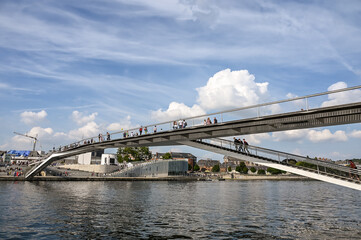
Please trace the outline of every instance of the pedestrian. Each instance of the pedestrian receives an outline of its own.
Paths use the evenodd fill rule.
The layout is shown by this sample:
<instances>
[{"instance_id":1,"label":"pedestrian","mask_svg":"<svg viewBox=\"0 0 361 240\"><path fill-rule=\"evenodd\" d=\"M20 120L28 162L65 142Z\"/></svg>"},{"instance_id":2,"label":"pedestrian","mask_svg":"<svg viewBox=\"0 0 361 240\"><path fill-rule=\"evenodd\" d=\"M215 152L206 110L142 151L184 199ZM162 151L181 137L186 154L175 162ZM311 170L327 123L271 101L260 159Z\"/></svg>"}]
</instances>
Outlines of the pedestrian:
<instances>
[{"instance_id":1,"label":"pedestrian","mask_svg":"<svg viewBox=\"0 0 361 240\"><path fill-rule=\"evenodd\" d=\"M212 123L209 117L208 116L206 123L206 125L211 125Z\"/></svg>"},{"instance_id":2,"label":"pedestrian","mask_svg":"<svg viewBox=\"0 0 361 240\"><path fill-rule=\"evenodd\" d=\"M105 133L107 134L107 141L111 140L110 139L110 135L109 132Z\"/></svg>"},{"instance_id":3,"label":"pedestrian","mask_svg":"<svg viewBox=\"0 0 361 240\"><path fill-rule=\"evenodd\" d=\"M101 142L101 136L100 132L98 136L99 142Z\"/></svg>"},{"instance_id":4,"label":"pedestrian","mask_svg":"<svg viewBox=\"0 0 361 240\"><path fill-rule=\"evenodd\" d=\"M175 120L173 123L173 129L177 129L177 122Z\"/></svg>"},{"instance_id":5,"label":"pedestrian","mask_svg":"<svg viewBox=\"0 0 361 240\"><path fill-rule=\"evenodd\" d=\"M153 130L155 134L157 131L157 126L154 126Z\"/></svg>"},{"instance_id":6,"label":"pedestrian","mask_svg":"<svg viewBox=\"0 0 361 240\"><path fill-rule=\"evenodd\" d=\"M239 137L238 141L240 145L239 147L239 151L244 152L244 144L240 138Z\"/></svg>"},{"instance_id":7,"label":"pedestrian","mask_svg":"<svg viewBox=\"0 0 361 240\"><path fill-rule=\"evenodd\" d=\"M182 128L186 128L187 124L187 121L186 123L185 118L182 122Z\"/></svg>"},{"instance_id":8,"label":"pedestrian","mask_svg":"<svg viewBox=\"0 0 361 240\"><path fill-rule=\"evenodd\" d=\"M353 169L357 171L357 168L355 163L351 160L349 160L351 170L352 168ZM358 175L356 174L351 173L352 170L350 172L350 177L353 178L358 178L356 179L360 181L360 179Z\"/></svg>"},{"instance_id":9,"label":"pedestrian","mask_svg":"<svg viewBox=\"0 0 361 240\"><path fill-rule=\"evenodd\" d=\"M144 127L144 133L147 134L148 130L147 131L147 127Z\"/></svg>"},{"instance_id":10,"label":"pedestrian","mask_svg":"<svg viewBox=\"0 0 361 240\"><path fill-rule=\"evenodd\" d=\"M206 119L204 119L203 125L205 125L203 126L207 125Z\"/></svg>"},{"instance_id":11,"label":"pedestrian","mask_svg":"<svg viewBox=\"0 0 361 240\"><path fill-rule=\"evenodd\" d=\"M183 125L183 121L180 119L178 122L178 129L181 129Z\"/></svg>"},{"instance_id":12,"label":"pedestrian","mask_svg":"<svg viewBox=\"0 0 361 240\"><path fill-rule=\"evenodd\" d=\"M216 118L215 116L214 118L214 122L212 123L217 124L218 122Z\"/></svg>"},{"instance_id":13,"label":"pedestrian","mask_svg":"<svg viewBox=\"0 0 361 240\"><path fill-rule=\"evenodd\" d=\"M249 155L250 153L248 149L248 145L249 145L247 141L244 139L243 140L243 146L245 154L247 152Z\"/></svg>"},{"instance_id":14,"label":"pedestrian","mask_svg":"<svg viewBox=\"0 0 361 240\"><path fill-rule=\"evenodd\" d=\"M143 127L142 129L142 125L139 129L139 135L142 135Z\"/></svg>"},{"instance_id":15,"label":"pedestrian","mask_svg":"<svg viewBox=\"0 0 361 240\"><path fill-rule=\"evenodd\" d=\"M233 140L234 139L235 150L238 151L239 151L239 143L238 138L237 140L234 136Z\"/></svg>"}]
</instances>

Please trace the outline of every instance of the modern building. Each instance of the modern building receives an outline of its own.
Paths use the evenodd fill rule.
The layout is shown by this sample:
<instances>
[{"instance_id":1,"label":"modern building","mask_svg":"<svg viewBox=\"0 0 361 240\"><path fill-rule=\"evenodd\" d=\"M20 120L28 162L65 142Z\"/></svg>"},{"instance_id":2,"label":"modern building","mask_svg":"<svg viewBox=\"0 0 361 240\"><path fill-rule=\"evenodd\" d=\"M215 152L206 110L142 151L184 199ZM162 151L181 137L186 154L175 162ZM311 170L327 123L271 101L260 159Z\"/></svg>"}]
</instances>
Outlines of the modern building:
<instances>
[{"instance_id":1,"label":"modern building","mask_svg":"<svg viewBox=\"0 0 361 240\"><path fill-rule=\"evenodd\" d=\"M118 165L117 156L116 154L102 154L101 157L101 165Z\"/></svg>"},{"instance_id":2,"label":"modern building","mask_svg":"<svg viewBox=\"0 0 361 240\"><path fill-rule=\"evenodd\" d=\"M168 153L170 153L173 160L187 160L188 164L190 164L192 167L193 168L197 162L197 157L190 153L171 152ZM162 159L165 153L157 153L153 155L153 160Z\"/></svg>"},{"instance_id":3,"label":"modern building","mask_svg":"<svg viewBox=\"0 0 361 240\"><path fill-rule=\"evenodd\" d=\"M77 160L78 164L87 165L95 164L96 165L100 165L101 163L101 158L103 153L104 155L104 150L99 150L97 151L91 152L78 155L78 156Z\"/></svg>"}]
</instances>

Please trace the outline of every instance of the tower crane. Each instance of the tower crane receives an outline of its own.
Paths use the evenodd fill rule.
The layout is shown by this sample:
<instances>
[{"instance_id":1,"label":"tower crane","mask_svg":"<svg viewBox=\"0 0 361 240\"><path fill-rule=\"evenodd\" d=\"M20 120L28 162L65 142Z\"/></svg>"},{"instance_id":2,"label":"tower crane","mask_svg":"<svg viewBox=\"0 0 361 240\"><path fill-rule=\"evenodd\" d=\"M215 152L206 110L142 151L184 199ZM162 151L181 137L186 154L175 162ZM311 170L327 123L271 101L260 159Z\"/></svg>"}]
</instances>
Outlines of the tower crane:
<instances>
[{"instance_id":1,"label":"tower crane","mask_svg":"<svg viewBox=\"0 0 361 240\"><path fill-rule=\"evenodd\" d=\"M14 132L14 134L26 137L33 139L34 139L33 151L35 151L36 143L38 141L37 136L39 135L36 135L36 137L30 136L26 134L22 134L17 132Z\"/></svg>"}]
</instances>

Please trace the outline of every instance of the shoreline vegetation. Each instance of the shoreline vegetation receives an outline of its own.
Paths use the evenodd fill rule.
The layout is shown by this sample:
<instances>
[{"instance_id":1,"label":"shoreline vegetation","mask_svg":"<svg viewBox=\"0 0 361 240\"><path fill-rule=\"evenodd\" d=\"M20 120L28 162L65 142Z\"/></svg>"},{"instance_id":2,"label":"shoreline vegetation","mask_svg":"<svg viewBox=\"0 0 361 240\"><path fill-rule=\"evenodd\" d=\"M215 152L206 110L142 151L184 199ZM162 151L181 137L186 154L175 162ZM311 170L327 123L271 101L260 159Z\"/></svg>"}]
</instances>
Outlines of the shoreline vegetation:
<instances>
[{"instance_id":1,"label":"shoreline vegetation","mask_svg":"<svg viewBox=\"0 0 361 240\"><path fill-rule=\"evenodd\" d=\"M163 177L72 177L50 176L37 176L30 180L25 180L25 177L1 176L0 181L215 181L221 180L230 181L239 181L262 180L275 180L279 181L286 180L299 180L303 181L307 180L315 180L306 177L294 175L242 175L237 178L226 177L222 178L216 177L205 177L185 176Z\"/></svg>"}]
</instances>

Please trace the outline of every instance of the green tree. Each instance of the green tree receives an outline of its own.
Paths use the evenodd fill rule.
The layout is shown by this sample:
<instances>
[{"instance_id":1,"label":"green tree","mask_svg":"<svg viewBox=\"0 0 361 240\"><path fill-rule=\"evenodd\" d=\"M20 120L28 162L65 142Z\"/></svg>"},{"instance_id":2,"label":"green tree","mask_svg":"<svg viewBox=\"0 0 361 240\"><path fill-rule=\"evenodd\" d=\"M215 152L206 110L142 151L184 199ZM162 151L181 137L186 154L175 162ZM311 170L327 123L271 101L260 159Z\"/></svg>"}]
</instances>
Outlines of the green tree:
<instances>
[{"instance_id":1,"label":"green tree","mask_svg":"<svg viewBox=\"0 0 361 240\"><path fill-rule=\"evenodd\" d=\"M266 175L265 170L261 169L259 169L257 173L259 175L265 175L265 173Z\"/></svg>"},{"instance_id":2,"label":"green tree","mask_svg":"<svg viewBox=\"0 0 361 240\"><path fill-rule=\"evenodd\" d=\"M168 152L163 155L163 159L172 159L172 157L170 153Z\"/></svg>"},{"instance_id":3,"label":"green tree","mask_svg":"<svg viewBox=\"0 0 361 240\"><path fill-rule=\"evenodd\" d=\"M150 152L148 147L120 147L119 149L118 147L117 156L118 162L128 161L132 158L131 157L135 160L133 161L142 161L151 159L151 152Z\"/></svg>"},{"instance_id":4,"label":"green tree","mask_svg":"<svg viewBox=\"0 0 361 240\"><path fill-rule=\"evenodd\" d=\"M193 171L194 170L195 171L199 171L200 169L199 165L195 164Z\"/></svg>"},{"instance_id":5,"label":"green tree","mask_svg":"<svg viewBox=\"0 0 361 240\"><path fill-rule=\"evenodd\" d=\"M251 167L251 169L250 169L252 173L255 173L257 171L255 167Z\"/></svg>"},{"instance_id":6,"label":"green tree","mask_svg":"<svg viewBox=\"0 0 361 240\"><path fill-rule=\"evenodd\" d=\"M267 172L271 173L272 175L276 175L284 173L286 173L286 172L281 170L269 167L268 169L267 167Z\"/></svg>"},{"instance_id":7,"label":"green tree","mask_svg":"<svg viewBox=\"0 0 361 240\"><path fill-rule=\"evenodd\" d=\"M228 169L229 172L233 171L232 170L231 166L229 166Z\"/></svg>"},{"instance_id":8,"label":"green tree","mask_svg":"<svg viewBox=\"0 0 361 240\"><path fill-rule=\"evenodd\" d=\"M248 168L247 167L243 167L241 170L242 173L244 174L248 174Z\"/></svg>"},{"instance_id":9,"label":"green tree","mask_svg":"<svg viewBox=\"0 0 361 240\"><path fill-rule=\"evenodd\" d=\"M216 166L215 164L212 168L212 172L219 172L220 171L220 167L218 163Z\"/></svg>"},{"instance_id":10,"label":"green tree","mask_svg":"<svg viewBox=\"0 0 361 240\"><path fill-rule=\"evenodd\" d=\"M188 163L188 171L191 171L192 169L192 165Z\"/></svg>"}]
</instances>

